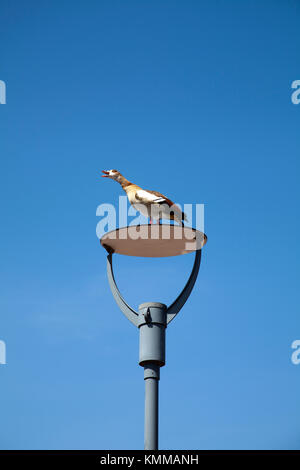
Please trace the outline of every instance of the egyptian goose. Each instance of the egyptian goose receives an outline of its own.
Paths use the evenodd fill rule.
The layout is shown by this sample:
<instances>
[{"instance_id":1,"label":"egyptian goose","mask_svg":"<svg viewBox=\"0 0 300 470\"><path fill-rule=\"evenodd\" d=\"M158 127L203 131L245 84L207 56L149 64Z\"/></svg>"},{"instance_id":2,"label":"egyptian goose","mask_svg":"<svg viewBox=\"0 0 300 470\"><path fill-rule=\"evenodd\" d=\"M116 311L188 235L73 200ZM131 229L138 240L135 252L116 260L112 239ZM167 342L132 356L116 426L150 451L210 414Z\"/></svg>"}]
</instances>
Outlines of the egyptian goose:
<instances>
[{"instance_id":1,"label":"egyptian goose","mask_svg":"<svg viewBox=\"0 0 300 470\"><path fill-rule=\"evenodd\" d=\"M152 223L152 219L157 220L159 224L161 219L165 219L177 221L180 225L184 225L184 220L187 221L186 215L182 212L180 208L169 199L162 194L156 191L146 190L143 189L137 185L130 182L117 170L102 170L104 177L110 178L118 182L122 187L126 193L130 204L138 211L150 219L150 224Z\"/></svg>"}]
</instances>

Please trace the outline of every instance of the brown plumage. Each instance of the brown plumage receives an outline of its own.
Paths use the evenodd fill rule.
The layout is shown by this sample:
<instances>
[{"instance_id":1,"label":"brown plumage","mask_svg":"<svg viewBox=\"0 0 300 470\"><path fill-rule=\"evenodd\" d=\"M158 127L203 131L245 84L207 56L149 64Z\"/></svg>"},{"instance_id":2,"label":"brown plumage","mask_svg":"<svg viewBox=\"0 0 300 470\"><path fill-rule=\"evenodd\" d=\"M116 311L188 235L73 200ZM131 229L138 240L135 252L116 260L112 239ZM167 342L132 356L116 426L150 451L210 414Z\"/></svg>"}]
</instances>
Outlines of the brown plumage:
<instances>
[{"instance_id":1,"label":"brown plumage","mask_svg":"<svg viewBox=\"0 0 300 470\"><path fill-rule=\"evenodd\" d=\"M130 203L133 207L147 217L149 217L151 224L152 218L160 223L160 219L164 218L167 219L177 221L179 224L184 225L183 221L188 219L178 206L160 192L151 190L145 190L133 183L129 182L118 170L111 170L107 171L103 170L103 177L108 177L118 182L122 187L126 193Z\"/></svg>"}]
</instances>

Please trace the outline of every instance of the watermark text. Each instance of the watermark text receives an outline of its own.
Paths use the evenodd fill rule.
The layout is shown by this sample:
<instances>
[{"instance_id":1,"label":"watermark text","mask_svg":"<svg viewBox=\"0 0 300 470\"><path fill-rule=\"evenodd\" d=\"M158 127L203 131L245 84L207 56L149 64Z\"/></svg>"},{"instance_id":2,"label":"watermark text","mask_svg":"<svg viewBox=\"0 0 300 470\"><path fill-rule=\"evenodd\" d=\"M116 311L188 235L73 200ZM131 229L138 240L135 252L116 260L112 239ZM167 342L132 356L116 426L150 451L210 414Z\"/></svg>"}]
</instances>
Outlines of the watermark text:
<instances>
[{"instance_id":1,"label":"watermark text","mask_svg":"<svg viewBox=\"0 0 300 470\"><path fill-rule=\"evenodd\" d=\"M2 80L0 80L0 104L6 104L6 85L4 81Z\"/></svg>"}]
</instances>

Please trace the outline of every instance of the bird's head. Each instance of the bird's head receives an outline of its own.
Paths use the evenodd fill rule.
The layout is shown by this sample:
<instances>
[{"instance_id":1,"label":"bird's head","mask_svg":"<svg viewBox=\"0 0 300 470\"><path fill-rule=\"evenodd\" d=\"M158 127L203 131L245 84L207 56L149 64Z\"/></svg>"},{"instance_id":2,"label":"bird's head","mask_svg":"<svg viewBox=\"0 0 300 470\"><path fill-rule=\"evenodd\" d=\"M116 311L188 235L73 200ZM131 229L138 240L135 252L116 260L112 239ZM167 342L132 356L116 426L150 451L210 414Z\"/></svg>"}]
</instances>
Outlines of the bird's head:
<instances>
[{"instance_id":1,"label":"bird's head","mask_svg":"<svg viewBox=\"0 0 300 470\"><path fill-rule=\"evenodd\" d=\"M115 170L111 170L105 171L107 170L102 170L102 171L104 174L100 176L110 178L117 181L119 180L120 176L122 176L119 171Z\"/></svg>"}]
</instances>

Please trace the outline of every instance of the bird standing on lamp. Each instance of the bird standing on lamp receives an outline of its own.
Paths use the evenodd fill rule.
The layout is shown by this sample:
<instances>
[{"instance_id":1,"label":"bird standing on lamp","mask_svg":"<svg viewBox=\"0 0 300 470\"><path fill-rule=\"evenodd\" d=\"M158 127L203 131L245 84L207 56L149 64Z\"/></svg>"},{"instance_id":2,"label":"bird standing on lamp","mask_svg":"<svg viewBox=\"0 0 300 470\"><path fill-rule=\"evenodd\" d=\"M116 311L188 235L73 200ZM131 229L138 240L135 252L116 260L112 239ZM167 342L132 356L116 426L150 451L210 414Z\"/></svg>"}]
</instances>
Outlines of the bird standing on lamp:
<instances>
[{"instance_id":1,"label":"bird standing on lamp","mask_svg":"<svg viewBox=\"0 0 300 470\"><path fill-rule=\"evenodd\" d=\"M157 220L160 225L161 219L173 220L177 222L182 226L184 225L184 221L187 221L186 215L181 210L181 209L168 198L159 192L150 190L145 190L133 183L129 182L118 170L102 170L104 177L110 178L118 182L122 187L126 193L130 204L138 211L150 219L150 224L152 223L152 219Z\"/></svg>"}]
</instances>

